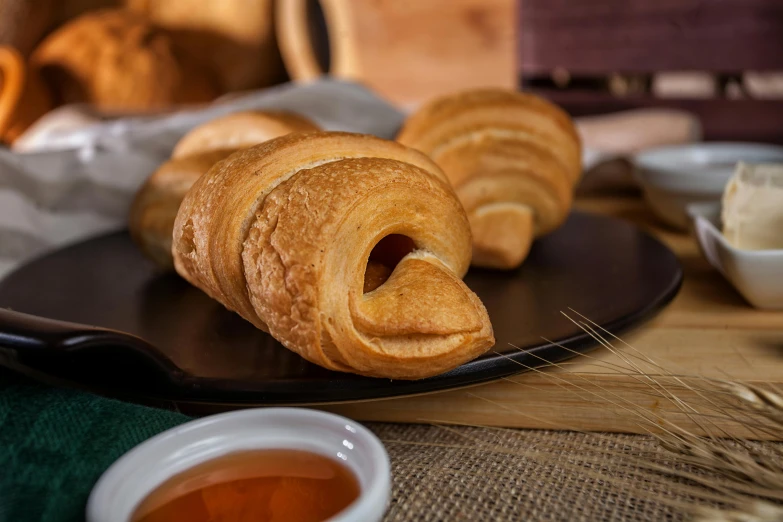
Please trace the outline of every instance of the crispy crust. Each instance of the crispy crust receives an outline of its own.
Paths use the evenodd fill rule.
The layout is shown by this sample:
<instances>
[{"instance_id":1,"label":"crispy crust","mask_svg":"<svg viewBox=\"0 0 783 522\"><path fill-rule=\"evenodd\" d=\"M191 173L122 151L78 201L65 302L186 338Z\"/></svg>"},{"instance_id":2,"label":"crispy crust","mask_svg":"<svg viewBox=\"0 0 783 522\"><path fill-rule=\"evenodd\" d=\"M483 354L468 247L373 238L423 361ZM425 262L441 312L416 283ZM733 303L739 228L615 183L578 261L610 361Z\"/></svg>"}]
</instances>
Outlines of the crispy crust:
<instances>
[{"instance_id":1,"label":"crispy crust","mask_svg":"<svg viewBox=\"0 0 783 522\"><path fill-rule=\"evenodd\" d=\"M483 353L495 342L485 307L461 280L470 263L471 239L467 215L441 170L426 155L402 145L370 136L338 132L293 133L241 151L214 166L194 184L182 203L174 227L174 263L180 275L260 328L266 329L287 347L322 367L377 377L416 379L443 373ZM385 235L402 234L413 240L417 249L403 257L385 283L364 294L365 275L371 250Z\"/></svg>"},{"instance_id":2,"label":"crispy crust","mask_svg":"<svg viewBox=\"0 0 783 522\"><path fill-rule=\"evenodd\" d=\"M574 187L581 175L581 144L579 136L568 114L554 104L532 94L494 89L481 89L444 96L425 105L407 119L397 137L397 141L426 153L442 168L455 188L473 224L474 246L473 265L503 269L516 268L523 262L534 238L552 231L563 223L571 208Z\"/></svg>"}]
</instances>

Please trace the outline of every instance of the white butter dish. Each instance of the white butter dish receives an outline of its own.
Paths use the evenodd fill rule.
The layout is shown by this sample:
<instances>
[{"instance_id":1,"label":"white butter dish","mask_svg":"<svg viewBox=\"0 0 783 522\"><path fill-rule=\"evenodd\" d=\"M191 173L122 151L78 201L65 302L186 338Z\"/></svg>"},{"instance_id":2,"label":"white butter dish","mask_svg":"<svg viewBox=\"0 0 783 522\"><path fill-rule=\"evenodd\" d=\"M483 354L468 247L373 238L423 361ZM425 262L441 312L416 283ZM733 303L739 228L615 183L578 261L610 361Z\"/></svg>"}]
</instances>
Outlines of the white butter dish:
<instances>
[{"instance_id":1,"label":"white butter dish","mask_svg":"<svg viewBox=\"0 0 783 522\"><path fill-rule=\"evenodd\" d=\"M744 250L736 248L730 244L721 232L721 202L695 203L688 205L687 212L691 218L693 230L703 254L710 264L723 274L724 276L749 303L756 308L774 310L783 309L783 249L771 250Z\"/></svg>"}]
</instances>

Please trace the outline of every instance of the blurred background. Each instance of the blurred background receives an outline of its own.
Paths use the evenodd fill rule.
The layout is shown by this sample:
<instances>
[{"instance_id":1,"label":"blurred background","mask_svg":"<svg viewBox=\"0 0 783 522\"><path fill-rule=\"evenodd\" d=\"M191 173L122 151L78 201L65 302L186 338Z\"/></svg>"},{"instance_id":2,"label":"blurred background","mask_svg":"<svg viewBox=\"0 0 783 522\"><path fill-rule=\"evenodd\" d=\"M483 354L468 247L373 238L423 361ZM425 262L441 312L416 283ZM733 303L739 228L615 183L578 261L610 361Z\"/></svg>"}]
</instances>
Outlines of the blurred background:
<instances>
[{"instance_id":1,"label":"blurred background","mask_svg":"<svg viewBox=\"0 0 783 522\"><path fill-rule=\"evenodd\" d=\"M584 2L555 0L0 0L0 74L0 137L9 145L43 116L60 107L84 103L102 117L167 111L183 106L206 104L222 97L292 81L309 82L324 75L362 83L398 107L409 109L436 95L469 87L490 86L525 89L544 94L577 117L643 107L669 107L690 111L700 119L705 140L737 140L783 143L783 2L775 0L599 0Z\"/></svg>"}]
</instances>

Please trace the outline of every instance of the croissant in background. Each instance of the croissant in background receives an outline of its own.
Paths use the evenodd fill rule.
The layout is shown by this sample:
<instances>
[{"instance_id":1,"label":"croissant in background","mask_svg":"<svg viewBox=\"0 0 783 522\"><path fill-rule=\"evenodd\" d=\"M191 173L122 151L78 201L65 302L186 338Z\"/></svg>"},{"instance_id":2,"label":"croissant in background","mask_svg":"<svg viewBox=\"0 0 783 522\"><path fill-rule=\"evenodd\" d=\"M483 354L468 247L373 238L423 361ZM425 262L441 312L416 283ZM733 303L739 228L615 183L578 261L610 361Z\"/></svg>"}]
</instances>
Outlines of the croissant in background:
<instances>
[{"instance_id":1,"label":"croissant in background","mask_svg":"<svg viewBox=\"0 0 783 522\"><path fill-rule=\"evenodd\" d=\"M173 251L175 268L182 277L310 361L330 369L377 377L416 379L440 374L478 356L494 344L492 327L482 302L461 280L470 265L471 248L469 223L463 208L442 171L426 156L401 144L369 136L338 132L293 133L232 154L197 180L182 202L174 224Z\"/></svg>"},{"instance_id":2,"label":"croissant in background","mask_svg":"<svg viewBox=\"0 0 783 522\"><path fill-rule=\"evenodd\" d=\"M308 132L320 130L316 124L307 118L291 112L277 110L255 111L250 110L232 113L226 116L215 119L194 128L179 140L172 152L172 158L180 158L200 153L224 149L237 149L249 147L279 136L294 132Z\"/></svg>"},{"instance_id":3,"label":"croissant in background","mask_svg":"<svg viewBox=\"0 0 783 522\"><path fill-rule=\"evenodd\" d=\"M533 240L558 228L568 216L573 198L574 187L581 175L581 141L571 118L557 106L535 95L497 89L483 89L464 92L439 98L426 104L408 118L397 136L397 141L426 153L443 169L456 191L468 214L473 236L473 265L504 270L518 267L527 256Z\"/></svg>"},{"instance_id":4,"label":"croissant in background","mask_svg":"<svg viewBox=\"0 0 783 522\"><path fill-rule=\"evenodd\" d=\"M212 120L196 127L180 139L174 149L170 160L161 165L143 184L132 203L129 218L129 227L132 239L146 256L164 269L173 269L171 249L174 221L182 200L195 181L205 173L217 162L227 157L238 149L248 147L291 132L309 132L319 130L318 126L302 116L282 111L242 111Z\"/></svg>"}]
</instances>

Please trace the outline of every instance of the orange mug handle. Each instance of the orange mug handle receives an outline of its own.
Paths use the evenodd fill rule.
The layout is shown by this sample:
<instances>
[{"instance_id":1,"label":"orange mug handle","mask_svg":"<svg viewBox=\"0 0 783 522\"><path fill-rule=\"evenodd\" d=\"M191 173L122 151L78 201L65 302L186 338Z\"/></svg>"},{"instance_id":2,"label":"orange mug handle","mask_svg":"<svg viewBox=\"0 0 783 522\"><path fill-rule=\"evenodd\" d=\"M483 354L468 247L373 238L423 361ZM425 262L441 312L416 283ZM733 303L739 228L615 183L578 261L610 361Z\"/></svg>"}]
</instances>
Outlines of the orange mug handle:
<instances>
[{"instance_id":1,"label":"orange mug handle","mask_svg":"<svg viewBox=\"0 0 783 522\"><path fill-rule=\"evenodd\" d=\"M51 109L51 100L41 78L30 70L21 54L13 47L0 44L0 139L7 143L11 143L17 138L42 115Z\"/></svg>"}]
</instances>

